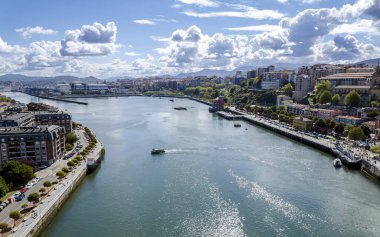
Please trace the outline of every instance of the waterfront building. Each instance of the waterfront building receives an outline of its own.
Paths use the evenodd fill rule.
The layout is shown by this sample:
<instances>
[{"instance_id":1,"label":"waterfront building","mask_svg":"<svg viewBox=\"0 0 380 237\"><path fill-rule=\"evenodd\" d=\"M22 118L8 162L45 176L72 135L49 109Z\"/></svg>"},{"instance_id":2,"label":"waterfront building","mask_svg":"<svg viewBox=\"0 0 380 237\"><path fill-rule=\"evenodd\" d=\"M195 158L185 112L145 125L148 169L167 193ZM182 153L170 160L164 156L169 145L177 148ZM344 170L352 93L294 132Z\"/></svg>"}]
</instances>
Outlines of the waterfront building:
<instances>
[{"instance_id":1,"label":"waterfront building","mask_svg":"<svg viewBox=\"0 0 380 237\"><path fill-rule=\"evenodd\" d=\"M304 131L311 130L313 126L313 121L309 119L305 118L302 116L301 116L293 119L293 127L296 129Z\"/></svg>"},{"instance_id":2,"label":"waterfront building","mask_svg":"<svg viewBox=\"0 0 380 237\"><path fill-rule=\"evenodd\" d=\"M224 106L225 102L224 101L224 97L222 96L220 96L218 97L213 100L213 104L211 109L209 110L212 111L220 111L224 110Z\"/></svg>"},{"instance_id":3,"label":"waterfront building","mask_svg":"<svg viewBox=\"0 0 380 237\"><path fill-rule=\"evenodd\" d=\"M343 115L339 115L334 118L335 123L336 122L343 123L349 125L353 125L357 126L361 124L363 121L363 119L356 117Z\"/></svg>"},{"instance_id":4,"label":"waterfront building","mask_svg":"<svg viewBox=\"0 0 380 237\"><path fill-rule=\"evenodd\" d=\"M318 109L314 108L307 108L309 107L305 108L303 112L305 117L307 117L311 118L318 117Z\"/></svg>"},{"instance_id":5,"label":"waterfront building","mask_svg":"<svg viewBox=\"0 0 380 237\"><path fill-rule=\"evenodd\" d=\"M304 99L308 94L310 92L313 90L312 83L313 85L312 80L310 76L303 74L302 75L298 75L296 78L295 89L295 97L296 101L300 101Z\"/></svg>"},{"instance_id":6,"label":"waterfront building","mask_svg":"<svg viewBox=\"0 0 380 237\"><path fill-rule=\"evenodd\" d=\"M247 79L256 78L257 76L257 74L255 70L250 70L252 71L248 71L247 74Z\"/></svg>"},{"instance_id":7,"label":"waterfront building","mask_svg":"<svg viewBox=\"0 0 380 237\"><path fill-rule=\"evenodd\" d=\"M15 113L11 112L13 113L4 113L0 114L0 127L7 127L26 126L32 126L34 122L34 117L32 113L26 112Z\"/></svg>"},{"instance_id":8,"label":"waterfront building","mask_svg":"<svg viewBox=\"0 0 380 237\"><path fill-rule=\"evenodd\" d=\"M304 112L306 108L309 108L309 106L295 103L290 104L286 105L286 110L287 112L292 114L304 116Z\"/></svg>"},{"instance_id":9,"label":"waterfront building","mask_svg":"<svg viewBox=\"0 0 380 237\"><path fill-rule=\"evenodd\" d=\"M53 112L51 111L40 111L34 113L34 124L35 126L44 125L56 125L65 128L65 132L67 133L71 133L72 131L72 118L70 114L69 113L65 113L62 111Z\"/></svg>"},{"instance_id":10,"label":"waterfront building","mask_svg":"<svg viewBox=\"0 0 380 237\"><path fill-rule=\"evenodd\" d=\"M337 116L340 115L342 115L342 111L338 110L324 109L318 109L317 112L317 117L323 119L332 119Z\"/></svg>"},{"instance_id":11,"label":"waterfront building","mask_svg":"<svg viewBox=\"0 0 380 237\"><path fill-rule=\"evenodd\" d=\"M339 73L328 76L318 78L317 81L318 85L321 81L327 80L325 81L330 81L332 90L337 86L366 86L368 82L369 82L373 75L373 73L369 73L365 72L367 73Z\"/></svg>"},{"instance_id":12,"label":"waterfront building","mask_svg":"<svg viewBox=\"0 0 380 237\"><path fill-rule=\"evenodd\" d=\"M292 99L288 96L284 95L279 95L277 96L276 105L277 107L285 104L284 103L285 101L289 101Z\"/></svg>"},{"instance_id":13,"label":"waterfront building","mask_svg":"<svg viewBox=\"0 0 380 237\"><path fill-rule=\"evenodd\" d=\"M27 127L13 127L0 129L0 140L1 144L0 161L0 165L10 160L22 162L30 165L33 167L37 167L43 165L49 166L59 159L63 158L65 149L65 132L64 128L54 125L49 126Z\"/></svg>"},{"instance_id":14,"label":"waterfront building","mask_svg":"<svg viewBox=\"0 0 380 237\"><path fill-rule=\"evenodd\" d=\"M57 84L56 86L56 90L61 93L68 94L71 92L71 88L70 84Z\"/></svg>"},{"instance_id":15,"label":"waterfront building","mask_svg":"<svg viewBox=\"0 0 380 237\"><path fill-rule=\"evenodd\" d=\"M78 83L72 83L70 84L71 88L71 93L74 94L104 94L109 91L109 86L106 84L96 84Z\"/></svg>"}]
</instances>

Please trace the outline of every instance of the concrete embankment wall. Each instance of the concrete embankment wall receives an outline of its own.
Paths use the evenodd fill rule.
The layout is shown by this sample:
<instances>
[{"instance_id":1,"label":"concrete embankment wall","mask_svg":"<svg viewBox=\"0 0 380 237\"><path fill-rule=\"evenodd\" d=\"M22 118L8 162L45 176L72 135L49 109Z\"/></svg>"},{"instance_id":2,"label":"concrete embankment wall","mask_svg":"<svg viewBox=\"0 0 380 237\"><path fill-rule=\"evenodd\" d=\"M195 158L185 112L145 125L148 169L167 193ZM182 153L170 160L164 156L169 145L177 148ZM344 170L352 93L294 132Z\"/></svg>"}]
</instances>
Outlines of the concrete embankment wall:
<instances>
[{"instance_id":1,"label":"concrete embankment wall","mask_svg":"<svg viewBox=\"0 0 380 237\"><path fill-rule=\"evenodd\" d=\"M373 165L370 161L368 161L365 159L362 160L361 170L365 175L370 177L380 182L380 170L377 166Z\"/></svg>"},{"instance_id":2,"label":"concrete embankment wall","mask_svg":"<svg viewBox=\"0 0 380 237\"><path fill-rule=\"evenodd\" d=\"M334 155L334 154L331 148L322 144L318 143L315 142L304 137L292 134L285 131L269 125L264 123L259 122L253 119L250 119L244 116L243 115L243 120L244 120L252 124L254 124L284 136L296 141L315 148L332 155Z\"/></svg>"},{"instance_id":3,"label":"concrete embankment wall","mask_svg":"<svg viewBox=\"0 0 380 237\"><path fill-rule=\"evenodd\" d=\"M28 233L27 232L25 236L30 237L34 237L39 236L42 232L50 223L66 201L70 196L73 191L77 188L86 175L86 165L83 165L80 170L77 170L76 176L74 180L67 186L63 187L65 188L63 192L58 198L58 199L53 201L55 202L50 206L46 212L42 213L41 212L41 217L39 218L37 222L32 222L34 223L32 227ZM53 190L56 192L59 190Z\"/></svg>"}]
</instances>

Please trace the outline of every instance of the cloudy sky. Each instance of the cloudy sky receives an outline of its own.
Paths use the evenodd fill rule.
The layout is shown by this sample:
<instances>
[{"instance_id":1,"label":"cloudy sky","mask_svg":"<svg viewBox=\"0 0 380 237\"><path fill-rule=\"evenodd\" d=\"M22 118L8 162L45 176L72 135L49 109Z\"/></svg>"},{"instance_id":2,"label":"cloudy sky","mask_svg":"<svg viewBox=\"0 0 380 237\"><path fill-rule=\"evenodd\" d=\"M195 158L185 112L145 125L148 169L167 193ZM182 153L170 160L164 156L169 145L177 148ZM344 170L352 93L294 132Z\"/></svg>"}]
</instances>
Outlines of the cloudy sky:
<instances>
[{"instance_id":1,"label":"cloudy sky","mask_svg":"<svg viewBox=\"0 0 380 237\"><path fill-rule=\"evenodd\" d=\"M230 70L240 66L265 65L277 62L289 62L309 64L315 62L351 62L380 57L380 0L208 0L67 0L63 1L41 0L36 1L24 0L3 0L0 9L0 74L14 73L45 76L54 75L96 76L102 78L121 76L145 76L197 71L205 68Z\"/></svg>"}]
</instances>

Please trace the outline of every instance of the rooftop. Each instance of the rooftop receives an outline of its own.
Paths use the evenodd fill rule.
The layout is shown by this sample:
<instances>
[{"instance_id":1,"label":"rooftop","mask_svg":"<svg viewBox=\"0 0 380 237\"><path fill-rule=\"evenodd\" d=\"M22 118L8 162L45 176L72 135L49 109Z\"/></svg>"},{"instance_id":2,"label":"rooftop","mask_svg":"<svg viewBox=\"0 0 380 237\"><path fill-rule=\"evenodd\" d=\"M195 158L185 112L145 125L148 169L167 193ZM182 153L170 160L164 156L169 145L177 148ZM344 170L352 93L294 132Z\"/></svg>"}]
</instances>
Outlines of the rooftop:
<instances>
[{"instance_id":1,"label":"rooftop","mask_svg":"<svg viewBox=\"0 0 380 237\"><path fill-rule=\"evenodd\" d=\"M0 131L0 135L21 134L25 134L38 133L49 132L57 129L61 127L54 125L39 125L41 126L33 127L15 127L1 128Z\"/></svg>"},{"instance_id":2,"label":"rooftop","mask_svg":"<svg viewBox=\"0 0 380 237\"><path fill-rule=\"evenodd\" d=\"M361 72L359 73L337 73L332 75L319 78L317 79L320 80L328 80L345 79L367 79L368 77L372 77L374 73L372 72Z\"/></svg>"}]
</instances>

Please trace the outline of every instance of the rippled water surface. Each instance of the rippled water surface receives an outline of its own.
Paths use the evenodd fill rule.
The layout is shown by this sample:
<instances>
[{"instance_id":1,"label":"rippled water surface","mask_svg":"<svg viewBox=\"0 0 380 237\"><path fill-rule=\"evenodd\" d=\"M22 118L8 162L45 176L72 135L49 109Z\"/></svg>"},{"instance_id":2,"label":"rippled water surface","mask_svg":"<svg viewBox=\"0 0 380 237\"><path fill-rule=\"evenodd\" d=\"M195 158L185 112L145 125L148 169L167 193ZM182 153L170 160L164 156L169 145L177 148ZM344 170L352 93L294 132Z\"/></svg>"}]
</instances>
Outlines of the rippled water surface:
<instances>
[{"instance_id":1,"label":"rippled water surface","mask_svg":"<svg viewBox=\"0 0 380 237\"><path fill-rule=\"evenodd\" d=\"M176 100L140 97L121 98L79 99L89 103L88 106L43 100L13 93L13 97L23 102L38 101L55 105L72 113L74 119L93 129L106 146L106 157L99 170L86 178L42 236L242 236L380 236L380 188L356 172L333 168L330 156L257 127L242 122L242 128L235 128L232 121L223 120L209 113L206 106L187 100ZM150 156L151 148L166 148L168 153L158 156ZM172 110L176 106L188 107L187 111Z\"/></svg>"}]
</instances>

